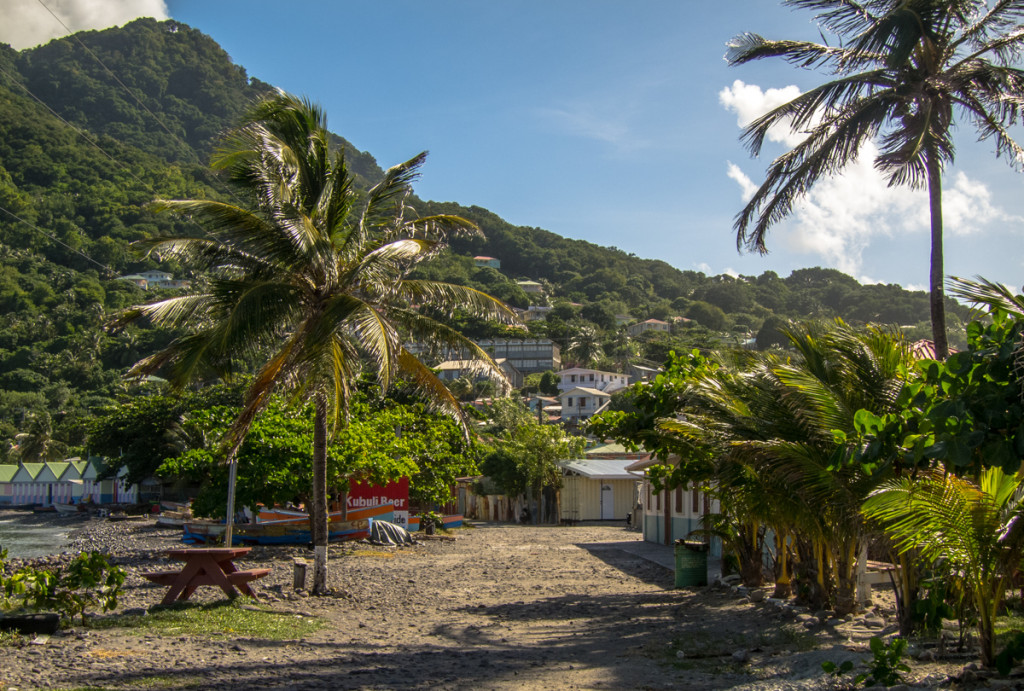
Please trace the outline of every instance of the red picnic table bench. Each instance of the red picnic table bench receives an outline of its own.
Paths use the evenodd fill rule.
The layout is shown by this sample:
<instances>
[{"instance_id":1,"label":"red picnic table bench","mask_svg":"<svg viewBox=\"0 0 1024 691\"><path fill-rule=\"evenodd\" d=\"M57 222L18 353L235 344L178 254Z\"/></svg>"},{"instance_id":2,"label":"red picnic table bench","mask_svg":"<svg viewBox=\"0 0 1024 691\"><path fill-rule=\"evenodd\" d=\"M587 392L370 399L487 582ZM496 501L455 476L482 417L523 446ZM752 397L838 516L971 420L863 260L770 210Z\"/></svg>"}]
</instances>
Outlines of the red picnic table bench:
<instances>
[{"instance_id":1,"label":"red picnic table bench","mask_svg":"<svg viewBox=\"0 0 1024 691\"><path fill-rule=\"evenodd\" d=\"M184 567L178 571L169 570L143 573L143 577L155 583L171 586L160 604L167 605L177 600L187 600L199 586L210 585L220 587L228 597L234 597L240 592L249 597L256 598L255 594L248 584L269 574L271 569L261 569L239 570L232 561L247 554L251 548L192 548L169 550L166 553L169 558L185 562Z\"/></svg>"}]
</instances>

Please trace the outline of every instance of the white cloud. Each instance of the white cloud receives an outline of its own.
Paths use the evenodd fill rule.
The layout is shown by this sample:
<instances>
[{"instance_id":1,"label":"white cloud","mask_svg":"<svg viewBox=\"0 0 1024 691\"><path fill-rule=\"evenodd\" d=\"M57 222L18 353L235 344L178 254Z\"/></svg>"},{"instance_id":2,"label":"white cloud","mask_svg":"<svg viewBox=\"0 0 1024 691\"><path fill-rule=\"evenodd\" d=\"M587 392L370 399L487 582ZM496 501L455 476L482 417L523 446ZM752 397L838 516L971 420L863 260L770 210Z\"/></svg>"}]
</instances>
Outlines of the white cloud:
<instances>
[{"instance_id":1,"label":"white cloud","mask_svg":"<svg viewBox=\"0 0 1024 691\"><path fill-rule=\"evenodd\" d=\"M727 176L731 179L735 181L740 185L742 200L745 202L749 201L757 191L758 187L738 166L730 162L727 162Z\"/></svg>"},{"instance_id":2,"label":"white cloud","mask_svg":"<svg viewBox=\"0 0 1024 691\"><path fill-rule=\"evenodd\" d=\"M702 273L706 275L713 275L713 271L711 267L708 263L704 262L699 263L695 264L695 268Z\"/></svg>"},{"instance_id":3,"label":"white cloud","mask_svg":"<svg viewBox=\"0 0 1024 691\"><path fill-rule=\"evenodd\" d=\"M739 278L741 274L731 267L727 267L723 272L724 275L727 275L733 278Z\"/></svg>"},{"instance_id":4,"label":"white cloud","mask_svg":"<svg viewBox=\"0 0 1024 691\"><path fill-rule=\"evenodd\" d=\"M873 142L862 147L858 160L848 165L841 174L819 180L810 193L795 204L789 219L778 226L776 243L781 241L794 251L818 256L823 263L853 276L863 276L864 252L875 239L899 233L924 232L929 228L927 192L906 187L891 187L872 165L879 151ZM950 234L962 235L978 232L989 222L1001 220L1017 220L992 204L990 191L986 185L959 171L947 184L943 197L944 226ZM780 104L782 98L791 99L800 93L795 87L763 91L759 87L738 82L720 92L720 102L729 110L737 112L740 127ZM748 201L755 186L748 175L728 161L727 176L738 184L744 199ZM790 148L802 137L784 129L768 137Z\"/></svg>"},{"instance_id":5,"label":"white cloud","mask_svg":"<svg viewBox=\"0 0 1024 691\"><path fill-rule=\"evenodd\" d=\"M4 17L0 25L0 42L4 42L19 50L44 43L54 38L67 35L68 31L61 22L73 32L92 29L102 29L120 25L139 17L154 17L161 20L169 17L164 0L45 0L46 8L37 0L0 0L0 16ZM47 11L47 6L53 14Z\"/></svg>"},{"instance_id":6,"label":"white cloud","mask_svg":"<svg viewBox=\"0 0 1024 691\"><path fill-rule=\"evenodd\" d=\"M943 217L944 231L953 235L967 235L979 232L982 226L990 222L1001 221L1020 223L1024 221L1021 217L1008 214L992 204L990 191L984 184L970 179L962 172L958 172L953 181L953 186L943 191Z\"/></svg>"},{"instance_id":7,"label":"white cloud","mask_svg":"<svg viewBox=\"0 0 1024 691\"><path fill-rule=\"evenodd\" d=\"M728 110L737 113L737 125L743 129L759 117L771 110L799 96L801 92L798 87L792 85L779 89L770 89L763 91L759 86L746 84L740 80L736 80L732 85L719 92L719 101ZM786 125L776 125L767 132L767 139L791 147L801 142L806 136L801 132L796 132Z\"/></svg>"}]
</instances>

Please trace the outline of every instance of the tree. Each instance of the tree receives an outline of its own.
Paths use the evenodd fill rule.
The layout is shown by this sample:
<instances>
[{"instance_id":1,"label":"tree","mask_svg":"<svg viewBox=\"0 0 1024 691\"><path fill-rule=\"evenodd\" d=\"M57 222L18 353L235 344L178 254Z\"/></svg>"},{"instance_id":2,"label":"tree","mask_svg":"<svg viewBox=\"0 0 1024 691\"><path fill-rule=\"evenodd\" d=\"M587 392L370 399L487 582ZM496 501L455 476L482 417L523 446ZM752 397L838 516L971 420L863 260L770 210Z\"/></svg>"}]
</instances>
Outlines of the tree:
<instances>
[{"instance_id":1,"label":"tree","mask_svg":"<svg viewBox=\"0 0 1024 691\"><path fill-rule=\"evenodd\" d=\"M542 504L538 520L544 521L543 498L545 490L561 487L561 471L556 462L561 460L580 457L586 444L582 438L568 435L560 425L546 425L539 423L521 403L512 399L501 399L491 407L492 430L496 437L493 450L485 457L481 466L482 472L495 481L507 496L531 494Z\"/></svg>"},{"instance_id":2,"label":"tree","mask_svg":"<svg viewBox=\"0 0 1024 691\"><path fill-rule=\"evenodd\" d=\"M713 331L717 331L724 328L726 319L725 314L721 308L703 301L693 301L687 311L687 317L697 322L702 326Z\"/></svg>"},{"instance_id":3,"label":"tree","mask_svg":"<svg viewBox=\"0 0 1024 691\"><path fill-rule=\"evenodd\" d=\"M581 366L587 367L603 356L603 352L598 331L591 325L581 322L574 322L572 326L574 331L567 345L566 353L570 358Z\"/></svg>"},{"instance_id":4,"label":"tree","mask_svg":"<svg viewBox=\"0 0 1024 691\"><path fill-rule=\"evenodd\" d=\"M732 66L778 56L797 66L823 68L838 76L763 115L748 126L743 135L751 152L757 156L770 129L782 124L807 133L805 140L772 162L762 185L738 215L735 224L738 246L765 253L767 230L790 213L795 203L823 176L834 174L856 159L866 142L878 138L880 150L874 165L887 176L889 184L928 188L931 221L930 300L933 340L940 360L948 355L943 289L942 172L954 159L952 132L957 112L973 121L981 140L994 139L997 156L1005 155L1016 169L1024 162L1024 151L1011 136L1008 128L1018 122L1024 90L1024 72L1012 66L1024 44L1024 34L1019 29L1021 10L1017 2L988 3L977 0L867 0L859 3L842 0L784 0L784 5L815 9L820 28L837 36L832 45L790 40L770 40L748 32L731 39L727 59Z\"/></svg>"},{"instance_id":5,"label":"tree","mask_svg":"<svg viewBox=\"0 0 1024 691\"><path fill-rule=\"evenodd\" d=\"M241 125L226 138L212 163L224 171L251 207L204 199L159 202L157 207L188 215L205 226L205 237L156 237L142 243L142 247L211 274L203 291L130 309L119 318L120 325L147 318L157 324L190 330L160 352L137 363L130 372L138 376L162 370L174 386L210 376L232 377L246 358L259 363L238 416L226 435L226 458L233 474L236 454L252 422L277 392L314 404L310 521L315 553L313 593L327 592L327 450L329 436L343 426L356 379L365 367L385 391L400 374L442 410L462 419L458 402L430 370L404 347L404 337L422 337L466 350L503 376L488 355L453 329L423 314L416 306L426 304L449 315L456 307L476 316L515 321L510 310L494 298L469 288L408 277L415 265L441 252L449 235L480 233L474 224L458 217L443 215L416 217L405 203L426 153L388 170L381 181L361 196L355 189L342 149L331 155L325 117L319 106L283 93L256 104ZM229 506L233 505L233 482L229 482Z\"/></svg>"},{"instance_id":6,"label":"tree","mask_svg":"<svg viewBox=\"0 0 1024 691\"><path fill-rule=\"evenodd\" d=\"M765 320L757 334L755 342L756 346L759 350L766 350L774 346L780 347L784 347L790 343L782 330L787 326L788 322L784 319L775 315L771 315Z\"/></svg>"},{"instance_id":7,"label":"tree","mask_svg":"<svg viewBox=\"0 0 1024 691\"><path fill-rule=\"evenodd\" d=\"M957 581L972 601L977 611L982 664L990 667L995 664L995 643L994 622L1005 592L1024 554L1024 490L1019 475L1005 473L998 467L983 470L977 483L938 471L925 471L916 478L905 476L891 480L873 492L864 504L863 511L866 516L881 523L900 551L918 550L921 557L936 564Z\"/></svg>"}]
</instances>

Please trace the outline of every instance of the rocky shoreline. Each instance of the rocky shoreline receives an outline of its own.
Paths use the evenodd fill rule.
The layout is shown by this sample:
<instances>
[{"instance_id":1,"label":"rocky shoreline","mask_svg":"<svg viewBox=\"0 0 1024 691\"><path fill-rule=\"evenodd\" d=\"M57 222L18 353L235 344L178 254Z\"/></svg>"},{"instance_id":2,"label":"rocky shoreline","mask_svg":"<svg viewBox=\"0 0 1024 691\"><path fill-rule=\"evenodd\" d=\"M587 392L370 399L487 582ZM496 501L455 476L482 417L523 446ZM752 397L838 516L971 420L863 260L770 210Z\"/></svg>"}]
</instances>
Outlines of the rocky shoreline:
<instances>
[{"instance_id":1,"label":"rocky shoreline","mask_svg":"<svg viewBox=\"0 0 1024 691\"><path fill-rule=\"evenodd\" d=\"M242 568L271 568L273 573L256 584L262 605L293 617L317 617L328 624L313 634L283 642L222 635L181 636L142 629L72 627L39 644L0 650L0 689L72 688L265 689L551 689L801 689L850 688L822 673L821 661L866 660L869 637L893 632L892 615L884 606L848 622L796 611L735 588L672 588L673 572L622 550L623 543L640 538L614 525L551 527L483 525L455 532L454 540L431 540L413 547L391 548L352 542L330 547L332 597L310 597L292 588L292 559L310 556L304 547L255 547L240 564ZM169 568L163 551L180 545L180 531L157 527L152 520L122 523L86 518L72 533L65 554L32 561L38 565L65 560L78 550L102 550L129 573L117 613L144 614L160 600L165 590L141 578L144 571ZM911 686L919 688L971 688L1011 681L963 672L963 662L922 660L912 660ZM223 599L216 588L200 588L192 600L202 603Z\"/></svg>"}]
</instances>

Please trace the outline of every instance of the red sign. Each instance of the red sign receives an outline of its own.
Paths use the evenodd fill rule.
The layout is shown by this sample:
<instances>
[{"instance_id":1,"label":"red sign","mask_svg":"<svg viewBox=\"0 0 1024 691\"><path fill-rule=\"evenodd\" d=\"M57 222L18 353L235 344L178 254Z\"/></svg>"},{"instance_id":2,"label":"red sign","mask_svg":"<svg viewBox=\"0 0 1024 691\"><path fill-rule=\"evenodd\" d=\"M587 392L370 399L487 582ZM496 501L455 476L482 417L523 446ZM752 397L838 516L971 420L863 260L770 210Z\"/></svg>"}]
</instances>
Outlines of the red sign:
<instances>
[{"instance_id":1,"label":"red sign","mask_svg":"<svg viewBox=\"0 0 1024 691\"><path fill-rule=\"evenodd\" d=\"M409 477L403 477L399 481L390 483L384 486L373 485L352 480L347 499L347 507L348 511L387 504L391 504L396 512L408 512L409 484Z\"/></svg>"}]
</instances>

